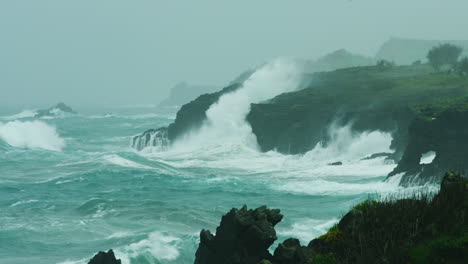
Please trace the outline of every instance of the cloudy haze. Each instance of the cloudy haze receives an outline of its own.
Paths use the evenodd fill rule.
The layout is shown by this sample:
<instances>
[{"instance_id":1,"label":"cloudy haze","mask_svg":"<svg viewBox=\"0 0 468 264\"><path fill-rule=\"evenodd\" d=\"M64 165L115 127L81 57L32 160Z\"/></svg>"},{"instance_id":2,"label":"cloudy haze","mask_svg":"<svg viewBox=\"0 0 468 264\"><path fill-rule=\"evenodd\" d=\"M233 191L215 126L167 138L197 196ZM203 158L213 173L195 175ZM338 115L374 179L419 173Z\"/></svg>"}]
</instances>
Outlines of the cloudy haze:
<instances>
[{"instance_id":1,"label":"cloudy haze","mask_svg":"<svg viewBox=\"0 0 468 264\"><path fill-rule=\"evenodd\" d=\"M321 1L303 0L290 1L244 0L231 1L209 0L186 1L176 0L141 0L137 1L107 0L15 0L0 2L0 103L15 105L50 105L60 101L72 104L140 104L157 103L165 97L169 88L181 81L196 84L223 85L245 70L277 56L290 56L313 58L341 48L367 55L374 55L380 45L390 37L398 37L428 39L468 39L468 20L466 15L468 0L325 0Z\"/></svg>"}]
</instances>

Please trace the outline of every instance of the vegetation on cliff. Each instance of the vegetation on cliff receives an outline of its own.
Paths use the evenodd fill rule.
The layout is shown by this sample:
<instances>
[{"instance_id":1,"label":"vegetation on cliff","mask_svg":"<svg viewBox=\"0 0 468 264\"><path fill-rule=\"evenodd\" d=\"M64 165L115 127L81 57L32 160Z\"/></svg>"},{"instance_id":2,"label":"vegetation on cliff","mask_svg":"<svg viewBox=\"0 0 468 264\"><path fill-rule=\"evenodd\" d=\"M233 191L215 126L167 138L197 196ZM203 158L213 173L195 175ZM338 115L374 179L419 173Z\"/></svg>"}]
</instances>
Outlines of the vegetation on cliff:
<instances>
[{"instance_id":1,"label":"vegetation on cliff","mask_svg":"<svg viewBox=\"0 0 468 264\"><path fill-rule=\"evenodd\" d=\"M468 77L457 74L436 73L429 64L408 66L385 66L381 65L351 68L314 74L308 88L298 91L280 95L266 102L252 105L251 110L247 118L260 146L263 151L276 150L280 152L294 154L303 153L311 149L319 142L327 142L327 130L332 123L346 124L351 122L354 131L358 132L370 130L378 130L391 132L396 140L392 146L396 151L402 153L406 144L406 136L409 125L416 115L413 110L414 106L431 103L436 101L453 99L468 94Z\"/></svg>"}]
</instances>

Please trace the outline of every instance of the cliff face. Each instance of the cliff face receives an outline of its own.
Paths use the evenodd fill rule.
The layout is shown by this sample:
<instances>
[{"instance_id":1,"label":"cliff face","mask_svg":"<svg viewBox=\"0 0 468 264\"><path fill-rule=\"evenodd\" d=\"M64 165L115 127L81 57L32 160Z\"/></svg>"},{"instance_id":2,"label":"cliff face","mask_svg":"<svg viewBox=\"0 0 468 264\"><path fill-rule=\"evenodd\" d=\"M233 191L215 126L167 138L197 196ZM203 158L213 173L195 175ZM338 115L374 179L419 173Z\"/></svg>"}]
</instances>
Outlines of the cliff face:
<instances>
[{"instance_id":1,"label":"cliff face","mask_svg":"<svg viewBox=\"0 0 468 264\"><path fill-rule=\"evenodd\" d=\"M264 207L248 211L244 208L240 210L234 210L224 216L215 238L202 230L200 246L197 252L195 264L232 264L236 263L255 264L310 264L314 263L325 264L352 263L409 263L413 264L422 263L465 263L468 255L468 181L453 173L447 173L442 182L440 192L433 198L426 196L408 199L379 201L366 201L356 206L350 211L328 232L322 236L313 240L306 246L302 246L297 239L292 238L280 243L271 256L266 250L267 246L271 245L276 238L273 226L283 218L277 210L269 210ZM245 243L237 243L248 237L253 237Z\"/></svg>"},{"instance_id":2,"label":"cliff face","mask_svg":"<svg viewBox=\"0 0 468 264\"><path fill-rule=\"evenodd\" d=\"M351 124L353 131L358 132L377 130L389 132L394 136L393 149L402 154L406 146L409 125L417 115L412 109L415 105L433 102L434 100L447 99L468 94L468 78L456 75L440 74L434 74L428 66L406 66L383 68L377 66L352 68L332 72L315 74L313 81L307 89L280 95L266 102L258 104L253 104L247 118L257 139L262 151L276 150L286 154L297 154L304 153L312 149L320 141L327 143L327 130L332 124L339 125Z\"/></svg>"},{"instance_id":3,"label":"cliff face","mask_svg":"<svg viewBox=\"0 0 468 264\"><path fill-rule=\"evenodd\" d=\"M429 106L421 109L421 112L409 127L408 138L408 143L403 156L398 165L389 177L399 173L404 173L401 184L406 185L432 183L440 183L441 179L441 173L448 170L452 170L467 171L468 167L468 97L463 97L441 105ZM425 153L433 152L435 156L434 160L428 164L421 163L421 159Z\"/></svg>"}]
</instances>

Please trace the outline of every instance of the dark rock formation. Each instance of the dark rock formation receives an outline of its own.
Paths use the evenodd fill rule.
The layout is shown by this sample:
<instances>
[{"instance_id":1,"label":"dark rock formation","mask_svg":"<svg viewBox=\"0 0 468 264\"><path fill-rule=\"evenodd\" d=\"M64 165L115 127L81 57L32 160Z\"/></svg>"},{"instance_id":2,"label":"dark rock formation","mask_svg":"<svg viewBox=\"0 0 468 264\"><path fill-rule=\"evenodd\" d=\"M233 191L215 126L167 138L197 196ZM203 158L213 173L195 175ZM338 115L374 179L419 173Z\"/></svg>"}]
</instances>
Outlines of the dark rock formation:
<instances>
[{"instance_id":1,"label":"dark rock formation","mask_svg":"<svg viewBox=\"0 0 468 264\"><path fill-rule=\"evenodd\" d=\"M403 185L434 183L441 183L443 172L450 170L467 171L468 167L468 107L463 106L468 102L468 97L456 100L451 104L445 105L443 110L437 110L438 106L429 106L423 109L424 114L413 121L409 129L409 141L403 156L398 165L389 176L390 177L400 173L404 173L401 183ZM420 161L423 154L432 151L437 154L431 164L421 164ZM428 107L432 111L428 113Z\"/></svg>"},{"instance_id":2,"label":"dark rock formation","mask_svg":"<svg viewBox=\"0 0 468 264\"><path fill-rule=\"evenodd\" d=\"M330 163L327 165L334 166L338 166L343 165L343 162L339 161L331 163Z\"/></svg>"},{"instance_id":3,"label":"dark rock formation","mask_svg":"<svg viewBox=\"0 0 468 264\"><path fill-rule=\"evenodd\" d=\"M202 230L200 236L200 244L196 254L195 264L256 264L263 260L270 260L272 257L268 250L277 238L274 226L282 220L282 216L279 210L271 210L264 206L253 210L248 210L246 206L239 209L232 209L229 213L223 216L219 227L217 228L216 235L211 234L211 232L206 230Z\"/></svg>"},{"instance_id":4,"label":"dark rock formation","mask_svg":"<svg viewBox=\"0 0 468 264\"><path fill-rule=\"evenodd\" d=\"M110 249L107 253L101 251L94 256L88 263L89 264L121 264L121 260L116 259L116 258L112 249Z\"/></svg>"},{"instance_id":5,"label":"dark rock formation","mask_svg":"<svg viewBox=\"0 0 468 264\"><path fill-rule=\"evenodd\" d=\"M72 108L68 106L63 103L60 103L55 106L51 107L47 109L38 110L35 116L37 118L49 116L54 116L61 113L76 114L76 113Z\"/></svg>"}]
</instances>

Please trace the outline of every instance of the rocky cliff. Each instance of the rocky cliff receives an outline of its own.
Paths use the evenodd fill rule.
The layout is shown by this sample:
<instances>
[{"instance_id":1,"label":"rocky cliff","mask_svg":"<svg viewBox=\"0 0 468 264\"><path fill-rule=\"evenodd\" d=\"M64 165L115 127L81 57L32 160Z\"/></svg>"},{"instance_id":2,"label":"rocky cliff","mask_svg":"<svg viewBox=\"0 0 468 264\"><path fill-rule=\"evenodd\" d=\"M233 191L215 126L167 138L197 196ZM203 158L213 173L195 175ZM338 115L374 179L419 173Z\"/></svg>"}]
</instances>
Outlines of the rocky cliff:
<instances>
[{"instance_id":1,"label":"rocky cliff","mask_svg":"<svg viewBox=\"0 0 468 264\"><path fill-rule=\"evenodd\" d=\"M327 130L333 124L340 126L350 124L355 132L378 130L392 133L394 140L392 147L400 155L404 152L408 138L408 128L412 121L418 115L414 110L414 106L442 99L449 99L468 94L468 77L451 74L435 74L426 64L417 66L400 66L384 68L377 66L352 68L317 74L308 88L298 91L280 95L266 102L258 104L253 104L247 118L257 139L259 145L263 151L275 150L287 154L297 154L304 153L310 150L320 142L327 144Z\"/></svg>"}]
</instances>

